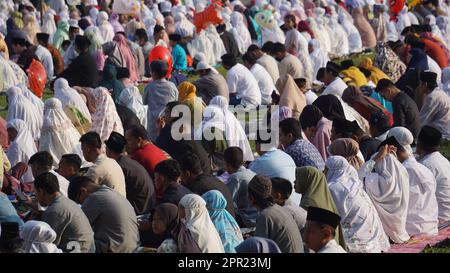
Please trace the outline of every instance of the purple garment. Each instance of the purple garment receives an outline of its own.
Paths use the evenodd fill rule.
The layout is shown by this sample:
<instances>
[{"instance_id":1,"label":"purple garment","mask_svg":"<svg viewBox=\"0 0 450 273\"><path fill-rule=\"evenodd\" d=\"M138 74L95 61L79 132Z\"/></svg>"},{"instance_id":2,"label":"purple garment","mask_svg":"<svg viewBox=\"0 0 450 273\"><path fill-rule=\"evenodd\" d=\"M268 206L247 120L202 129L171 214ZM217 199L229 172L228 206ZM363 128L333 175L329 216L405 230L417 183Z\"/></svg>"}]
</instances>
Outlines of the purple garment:
<instances>
[{"instance_id":1,"label":"purple garment","mask_svg":"<svg viewBox=\"0 0 450 273\"><path fill-rule=\"evenodd\" d=\"M235 249L237 253L281 253L281 252L278 246L273 240L265 238L259 237L250 237L237 246Z\"/></svg>"},{"instance_id":2,"label":"purple garment","mask_svg":"<svg viewBox=\"0 0 450 273\"><path fill-rule=\"evenodd\" d=\"M124 28L119 21L119 14L113 13L110 17L110 24L112 25L114 32L114 33L121 32L125 32Z\"/></svg>"}]
</instances>

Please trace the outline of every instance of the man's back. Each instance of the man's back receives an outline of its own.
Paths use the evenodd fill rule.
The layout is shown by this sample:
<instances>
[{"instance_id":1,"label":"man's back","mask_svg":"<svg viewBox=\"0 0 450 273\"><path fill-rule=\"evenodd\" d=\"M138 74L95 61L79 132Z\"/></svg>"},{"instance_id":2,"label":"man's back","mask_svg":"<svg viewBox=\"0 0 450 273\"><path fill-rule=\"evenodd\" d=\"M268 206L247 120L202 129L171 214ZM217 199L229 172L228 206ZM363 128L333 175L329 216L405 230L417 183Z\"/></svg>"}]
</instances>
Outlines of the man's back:
<instances>
[{"instance_id":1,"label":"man's back","mask_svg":"<svg viewBox=\"0 0 450 273\"><path fill-rule=\"evenodd\" d=\"M178 206L178 204L182 198L184 196L192 193L189 189L182 185L174 182L170 185L169 186L162 195L161 199L158 202L158 204L167 203L171 203Z\"/></svg>"},{"instance_id":2,"label":"man's back","mask_svg":"<svg viewBox=\"0 0 450 273\"><path fill-rule=\"evenodd\" d=\"M304 74L303 67L299 59L294 56L293 55L288 53L278 65L279 70L279 74L282 75L288 74L292 76L294 79L301 78L305 75L302 74Z\"/></svg>"},{"instance_id":3,"label":"man's back","mask_svg":"<svg viewBox=\"0 0 450 273\"><path fill-rule=\"evenodd\" d=\"M220 33L220 37L225 47L226 51L228 54L232 54L234 57L238 57L240 55L239 48L239 47L232 33L228 32L229 31L224 31L221 35Z\"/></svg>"},{"instance_id":4,"label":"man's back","mask_svg":"<svg viewBox=\"0 0 450 273\"><path fill-rule=\"evenodd\" d=\"M127 198L131 204L134 208L136 214L144 214L148 212L154 207L156 201L155 198L155 190L153 182L149 175L143 166L136 161L132 159L127 156L121 156L117 162L121 167L125 177L125 181L126 187Z\"/></svg>"},{"instance_id":5,"label":"man's back","mask_svg":"<svg viewBox=\"0 0 450 273\"><path fill-rule=\"evenodd\" d=\"M193 183L187 186L192 192L196 194L201 195L211 190L217 190L221 192L225 198L227 202L227 210L234 218L235 212L233 204L233 200L230 191L224 183L214 176L206 174L200 174Z\"/></svg>"},{"instance_id":6,"label":"man's back","mask_svg":"<svg viewBox=\"0 0 450 273\"><path fill-rule=\"evenodd\" d=\"M118 192L123 196L126 197L125 177L121 168L119 164L114 160L107 157L103 154L96 159L93 166L91 166L86 174L86 176L92 179L96 183L100 185L105 185L113 189Z\"/></svg>"},{"instance_id":7,"label":"man's back","mask_svg":"<svg viewBox=\"0 0 450 273\"><path fill-rule=\"evenodd\" d=\"M208 74L203 76L199 79L193 82L197 89L197 95L201 97L205 103L205 104L209 104L210 100L216 96L223 96L229 99L229 94L227 82L223 76L210 70Z\"/></svg>"},{"instance_id":8,"label":"man's back","mask_svg":"<svg viewBox=\"0 0 450 273\"><path fill-rule=\"evenodd\" d=\"M271 239L276 242L283 254L284 253L303 253L304 251L302 238L299 230L292 216L279 205L275 204L266 208L261 211L260 215L257 219L257 223L255 232L255 236L258 236Z\"/></svg>"},{"instance_id":9,"label":"man's back","mask_svg":"<svg viewBox=\"0 0 450 273\"><path fill-rule=\"evenodd\" d=\"M423 105L420 111L420 117L422 126L428 125L437 129L445 136L450 136L450 97L440 89L438 87L429 94L425 96L424 100Z\"/></svg>"},{"instance_id":10,"label":"man's back","mask_svg":"<svg viewBox=\"0 0 450 273\"><path fill-rule=\"evenodd\" d=\"M416 104L405 92L399 92L395 97L392 102L393 107L394 127L399 126L405 127L410 130L416 140L421 126L419 112Z\"/></svg>"},{"instance_id":11,"label":"man's back","mask_svg":"<svg viewBox=\"0 0 450 273\"><path fill-rule=\"evenodd\" d=\"M113 252L117 253L124 252L133 252L139 245L139 235L137 218L133 208L126 198L120 195L116 192L107 187L103 186L88 196L83 203L82 208L93 228L96 248L96 252Z\"/></svg>"},{"instance_id":12,"label":"man's back","mask_svg":"<svg viewBox=\"0 0 450 273\"><path fill-rule=\"evenodd\" d=\"M75 246L75 250L77 249L77 245L79 245L79 251L84 252L93 252L94 248L94 234L90 224L86 216L78 205L64 196L60 195L48 206L42 217L42 221L48 223L57 234L56 240L53 242L62 249L72 250L71 248ZM74 244L69 242L76 242Z\"/></svg>"},{"instance_id":13,"label":"man's back","mask_svg":"<svg viewBox=\"0 0 450 273\"><path fill-rule=\"evenodd\" d=\"M76 86L96 88L98 83L98 73L96 63L94 58L88 53L82 53L71 62L67 69L62 72L60 76L67 79L70 86Z\"/></svg>"},{"instance_id":14,"label":"man's back","mask_svg":"<svg viewBox=\"0 0 450 273\"><path fill-rule=\"evenodd\" d=\"M270 75L273 81L273 83L276 83L280 76L278 65L277 61L271 56L267 54L265 54L258 58L257 63L264 67Z\"/></svg>"},{"instance_id":15,"label":"man's back","mask_svg":"<svg viewBox=\"0 0 450 273\"><path fill-rule=\"evenodd\" d=\"M227 77L227 82L230 94L235 94L238 98L242 99L241 104L245 106L249 105L258 106L261 102L261 94L258 85L257 81L253 75L246 67L239 63L238 63L228 70Z\"/></svg>"},{"instance_id":16,"label":"man's back","mask_svg":"<svg viewBox=\"0 0 450 273\"><path fill-rule=\"evenodd\" d=\"M143 146L134 152L131 156L131 158L135 160L143 166L151 177L155 176L154 175L154 169L158 163L164 160L168 159L165 153L157 147L152 143L148 143Z\"/></svg>"},{"instance_id":17,"label":"man's back","mask_svg":"<svg viewBox=\"0 0 450 273\"><path fill-rule=\"evenodd\" d=\"M232 196L233 200L233 204L236 210L236 214L238 215L244 226L249 227L254 227L256 223L256 218L258 213L255 207L254 207L249 203L247 195L248 195L248 184L251 180L256 174L252 171L242 166L237 172L230 175L226 184Z\"/></svg>"}]
</instances>

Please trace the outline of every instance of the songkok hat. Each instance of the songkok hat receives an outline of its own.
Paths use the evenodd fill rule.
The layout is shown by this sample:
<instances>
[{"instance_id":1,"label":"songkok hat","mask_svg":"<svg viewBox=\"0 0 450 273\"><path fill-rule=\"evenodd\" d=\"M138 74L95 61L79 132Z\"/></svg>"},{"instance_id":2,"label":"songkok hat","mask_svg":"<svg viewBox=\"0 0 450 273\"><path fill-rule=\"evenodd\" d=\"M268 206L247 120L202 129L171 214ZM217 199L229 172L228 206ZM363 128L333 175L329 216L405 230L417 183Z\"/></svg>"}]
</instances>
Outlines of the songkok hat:
<instances>
[{"instance_id":1,"label":"songkok hat","mask_svg":"<svg viewBox=\"0 0 450 273\"><path fill-rule=\"evenodd\" d=\"M50 35L46 33L37 33L36 36L39 41L43 41L44 43L48 43Z\"/></svg>"},{"instance_id":2,"label":"songkok hat","mask_svg":"<svg viewBox=\"0 0 450 273\"><path fill-rule=\"evenodd\" d=\"M349 121L345 119L339 118L334 118L332 126L336 128L334 129L338 132L349 132L353 133L357 132L360 128L357 122L355 121Z\"/></svg>"},{"instance_id":3,"label":"songkok hat","mask_svg":"<svg viewBox=\"0 0 450 273\"><path fill-rule=\"evenodd\" d=\"M395 146L397 149L402 148L402 145L397 141L395 137L387 137L386 140L385 140L381 143L380 144L377 149L378 150L382 147L386 145Z\"/></svg>"},{"instance_id":4,"label":"songkok hat","mask_svg":"<svg viewBox=\"0 0 450 273\"><path fill-rule=\"evenodd\" d=\"M429 85L436 85L437 81L437 74L433 72L429 71L425 71L421 73L420 74L420 81L427 83Z\"/></svg>"},{"instance_id":5,"label":"songkok hat","mask_svg":"<svg viewBox=\"0 0 450 273\"><path fill-rule=\"evenodd\" d=\"M326 69L333 71L336 73L340 73L341 69L341 67L337 64L333 62L329 61L326 65Z\"/></svg>"},{"instance_id":6,"label":"songkok hat","mask_svg":"<svg viewBox=\"0 0 450 273\"><path fill-rule=\"evenodd\" d=\"M126 144L126 140L124 136L123 136L119 133L113 131L110 135L110 136L105 142L106 147L113 151L114 152L118 153L122 153L125 149Z\"/></svg>"},{"instance_id":7,"label":"songkok hat","mask_svg":"<svg viewBox=\"0 0 450 273\"><path fill-rule=\"evenodd\" d=\"M418 136L418 142L422 145L426 147L435 148L439 147L442 137L442 135L440 131L433 127L425 125L426 126L423 126Z\"/></svg>"},{"instance_id":8,"label":"songkok hat","mask_svg":"<svg viewBox=\"0 0 450 273\"><path fill-rule=\"evenodd\" d=\"M267 198L271 196L272 194L272 183L270 179L268 177L260 175L255 175L252 180L249 182L248 187L250 189L260 197L263 198Z\"/></svg>"},{"instance_id":9,"label":"songkok hat","mask_svg":"<svg viewBox=\"0 0 450 273\"><path fill-rule=\"evenodd\" d=\"M340 216L330 211L321 208L315 207L310 206L308 209L307 216L307 220L314 221L321 224L325 224L330 226L336 229L340 222L341 218Z\"/></svg>"},{"instance_id":10,"label":"songkok hat","mask_svg":"<svg viewBox=\"0 0 450 273\"><path fill-rule=\"evenodd\" d=\"M386 136L391 137L395 137L395 138L402 147L412 155L413 153L411 146L411 145L414 141L414 138L412 134L407 128L403 127L395 127L391 129L390 128L388 135Z\"/></svg>"}]
</instances>

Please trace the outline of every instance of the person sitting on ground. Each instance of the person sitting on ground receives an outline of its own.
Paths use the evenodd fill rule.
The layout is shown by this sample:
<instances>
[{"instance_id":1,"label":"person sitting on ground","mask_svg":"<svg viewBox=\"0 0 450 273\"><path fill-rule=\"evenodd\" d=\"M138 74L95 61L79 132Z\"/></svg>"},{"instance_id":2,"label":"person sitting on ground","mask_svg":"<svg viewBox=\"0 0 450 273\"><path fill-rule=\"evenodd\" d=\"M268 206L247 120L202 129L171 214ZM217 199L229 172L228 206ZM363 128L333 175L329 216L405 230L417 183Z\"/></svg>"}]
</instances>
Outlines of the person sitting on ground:
<instances>
[{"instance_id":1,"label":"person sitting on ground","mask_svg":"<svg viewBox=\"0 0 450 273\"><path fill-rule=\"evenodd\" d=\"M296 57L288 52L284 44L279 43L275 43L271 51L271 55L278 61L278 65L279 75L282 76L288 74L294 78L300 78L304 77L304 68L300 60Z\"/></svg>"},{"instance_id":2,"label":"person sitting on ground","mask_svg":"<svg viewBox=\"0 0 450 273\"><path fill-rule=\"evenodd\" d=\"M325 209L314 207L309 207L307 216L307 220L304 234L305 242L306 246L310 249L317 253L347 253L335 240L336 230L341 220L340 216L336 214Z\"/></svg>"},{"instance_id":3,"label":"person sitting on ground","mask_svg":"<svg viewBox=\"0 0 450 273\"><path fill-rule=\"evenodd\" d=\"M172 56L173 64L172 66L173 70L184 71L187 69L187 64L186 53L182 46L180 44L181 40L181 36L178 34L169 34L170 45L172 49Z\"/></svg>"},{"instance_id":4,"label":"person sitting on ground","mask_svg":"<svg viewBox=\"0 0 450 273\"><path fill-rule=\"evenodd\" d=\"M239 147L229 147L224 152L225 169L230 176L226 182L226 184L231 193L233 200L233 204L236 211L236 219L240 226L250 228L256 225L257 210L249 204L247 196L248 192L248 184L250 181L256 174L252 171L244 166L243 153Z\"/></svg>"},{"instance_id":5,"label":"person sitting on ground","mask_svg":"<svg viewBox=\"0 0 450 273\"><path fill-rule=\"evenodd\" d=\"M105 185L110 187L115 190L123 196L126 197L126 191L125 178L122 170L119 164L114 160L106 156L102 151L102 143L99 135L95 132L88 132L80 138L82 152L85 160L94 164L88 170L85 176L89 178L99 185Z\"/></svg>"},{"instance_id":6,"label":"person sitting on ground","mask_svg":"<svg viewBox=\"0 0 450 273\"><path fill-rule=\"evenodd\" d=\"M325 95L329 95L331 94L341 98L344 91L348 86L345 83L339 76L341 69L341 67L337 64L333 62L329 61L326 66L324 72L323 77L318 79L326 85L326 87L322 93L321 96ZM318 74L319 76L319 71Z\"/></svg>"},{"instance_id":7,"label":"person sitting on ground","mask_svg":"<svg viewBox=\"0 0 450 273\"><path fill-rule=\"evenodd\" d=\"M196 86L197 91L197 95L201 97L204 102L208 105L211 99L217 96L222 96L229 99L229 93L227 81L225 79L221 74L213 70L211 66L207 62L201 61L196 66L196 71L199 75L201 77L192 83Z\"/></svg>"},{"instance_id":8,"label":"person sitting on ground","mask_svg":"<svg viewBox=\"0 0 450 273\"><path fill-rule=\"evenodd\" d=\"M348 78L352 80L356 85L358 87L364 86L368 84L367 80L364 74L354 65L353 60L349 59L341 62L341 66L342 70L340 72L343 76Z\"/></svg>"},{"instance_id":9,"label":"person sitting on ground","mask_svg":"<svg viewBox=\"0 0 450 273\"><path fill-rule=\"evenodd\" d=\"M118 253L135 252L140 243L137 218L133 208L126 198L110 188L104 185L100 185L84 175L76 178L70 183L69 190L69 198L81 205L81 208L88 218L94 232L95 247L97 253Z\"/></svg>"},{"instance_id":10,"label":"person sitting on ground","mask_svg":"<svg viewBox=\"0 0 450 273\"><path fill-rule=\"evenodd\" d=\"M332 126L332 122L323 116L322 112L319 108L314 105L307 105L303 110L300 116L300 122L302 130L307 138L317 149L325 162L326 158L327 160L328 155L327 148L331 143L330 137L331 137Z\"/></svg>"},{"instance_id":11,"label":"person sitting on ground","mask_svg":"<svg viewBox=\"0 0 450 273\"><path fill-rule=\"evenodd\" d=\"M155 185L156 189L160 194L160 198L158 198L158 204L167 203L171 203L177 205L184 195L192 193L189 189L184 186L180 184L181 169L179 164L176 160L168 159L157 164L155 168Z\"/></svg>"},{"instance_id":12,"label":"person sitting on ground","mask_svg":"<svg viewBox=\"0 0 450 273\"><path fill-rule=\"evenodd\" d=\"M47 208L42 215L41 221L46 222L56 233L56 238L54 242L58 247L64 251L95 252L94 237L94 233L88 219L79 206L71 200L63 196L59 191L59 184L55 175L47 172L40 175L36 178L34 182L37 200L40 205ZM78 246L74 248L73 242L77 242Z\"/></svg>"},{"instance_id":13,"label":"person sitting on ground","mask_svg":"<svg viewBox=\"0 0 450 273\"><path fill-rule=\"evenodd\" d=\"M152 210L155 204L155 188L152 180L143 166L136 161L127 156L125 151L126 141L123 135L116 132L112 132L109 138L105 143L106 147L106 155L111 158L117 161L123 171L125 179L127 198L133 207L137 215L145 214Z\"/></svg>"},{"instance_id":14,"label":"person sitting on ground","mask_svg":"<svg viewBox=\"0 0 450 273\"><path fill-rule=\"evenodd\" d=\"M272 196L275 203L284 208L292 215L301 233L306 223L306 217L307 213L305 209L293 203L289 198L293 191L293 187L291 182L285 179L279 178L271 178L272 186Z\"/></svg>"},{"instance_id":15,"label":"person sitting on ground","mask_svg":"<svg viewBox=\"0 0 450 273\"><path fill-rule=\"evenodd\" d=\"M262 50L256 45L254 44L249 46L247 51L255 56L257 60L257 63L264 67L270 75L274 83L276 83L280 76L280 75L277 62L273 57ZM266 43L267 44L271 42Z\"/></svg>"},{"instance_id":16,"label":"person sitting on ground","mask_svg":"<svg viewBox=\"0 0 450 273\"><path fill-rule=\"evenodd\" d=\"M253 54L246 52L242 57L244 64L250 71L253 75L257 81L258 85L261 95L262 105L270 105L272 101L271 95L276 89L275 85L270 75L264 67L257 63L257 58Z\"/></svg>"},{"instance_id":17,"label":"person sitting on ground","mask_svg":"<svg viewBox=\"0 0 450 273\"><path fill-rule=\"evenodd\" d=\"M294 80L296 84L299 89L304 95L306 102L307 105L312 105L312 104L318 97L313 91L308 88L307 84L307 80L304 78L296 78L298 79L294 79Z\"/></svg>"},{"instance_id":18,"label":"person sitting on ground","mask_svg":"<svg viewBox=\"0 0 450 273\"><path fill-rule=\"evenodd\" d=\"M57 236L55 231L46 223L41 221L30 220L25 223L20 233L20 237L24 242L22 249L24 253L62 253L62 250L57 247L53 242L54 242Z\"/></svg>"},{"instance_id":19,"label":"person sitting on ground","mask_svg":"<svg viewBox=\"0 0 450 273\"><path fill-rule=\"evenodd\" d=\"M391 127L389 124L389 118L385 115L384 114L379 112L379 113L374 114L372 115L370 121L369 119L370 131L371 136L378 140L383 141L386 139L387 135L388 132Z\"/></svg>"},{"instance_id":20,"label":"person sitting on ground","mask_svg":"<svg viewBox=\"0 0 450 273\"><path fill-rule=\"evenodd\" d=\"M272 183L268 177L260 175L256 175L248 184L248 194L249 202L259 210L260 214L257 219L256 222L255 236L271 239L278 245L282 253L303 253L304 251L302 237L295 221L291 214L274 202L272 195Z\"/></svg>"}]
</instances>

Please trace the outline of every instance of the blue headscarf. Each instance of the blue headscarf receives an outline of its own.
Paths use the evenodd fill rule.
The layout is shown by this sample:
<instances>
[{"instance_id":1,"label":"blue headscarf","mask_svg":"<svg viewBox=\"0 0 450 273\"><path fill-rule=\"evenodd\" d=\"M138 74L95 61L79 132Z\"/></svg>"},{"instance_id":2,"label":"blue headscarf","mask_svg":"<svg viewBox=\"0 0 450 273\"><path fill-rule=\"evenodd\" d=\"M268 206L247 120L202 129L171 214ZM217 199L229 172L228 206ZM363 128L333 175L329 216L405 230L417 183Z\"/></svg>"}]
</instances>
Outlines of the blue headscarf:
<instances>
[{"instance_id":1,"label":"blue headscarf","mask_svg":"<svg viewBox=\"0 0 450 273\"><path fill-rule=\"evenodd\" d=\"M409 52L412 56L412 57L408 64L408 68L414 68L420 71L424 71L429 69L428 62L427 54L422 50L418 48L412 48Z\"/></svg>"},{"instance_id":2,"label":"blue headscarf","mask_svg":"<svg viewBox=\"0 0 450 273\"><path fill-rule=\"evenodd\" d=\"M3 222L17 222L20 228L23 224L23 222L19 216L18 216L16 211L12 204L7 195L1 192L0 193L0 223Z\"/></svg>"},{"instance_id":3,"label":"blue headscarf","mask_svg":"<svg viewBox=\"0 0 450 273\"><path fill-rule=\"evenodd\" d=\"M239 253L281 253L281 252L278 246L273 240L265 238L259 237L250 237L236 247L236 252Z\"/></svg>"},{"instance_id":4,"label":"blue headscarf","mask_svg":"<svg viewBox=\"0 0 450 273\"><path fill-rule=\"evenodd\" d=\"M205 201L211 219L217 230L219 234L224 247L225 253L235 253L235 247L240 244L243 240L242 234L240 229L236 221L230 213L226 210L227 202L222 193L216 190L212 190L205 193L202 197Z\"/></svg>"}]
</instances>

